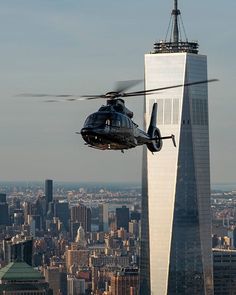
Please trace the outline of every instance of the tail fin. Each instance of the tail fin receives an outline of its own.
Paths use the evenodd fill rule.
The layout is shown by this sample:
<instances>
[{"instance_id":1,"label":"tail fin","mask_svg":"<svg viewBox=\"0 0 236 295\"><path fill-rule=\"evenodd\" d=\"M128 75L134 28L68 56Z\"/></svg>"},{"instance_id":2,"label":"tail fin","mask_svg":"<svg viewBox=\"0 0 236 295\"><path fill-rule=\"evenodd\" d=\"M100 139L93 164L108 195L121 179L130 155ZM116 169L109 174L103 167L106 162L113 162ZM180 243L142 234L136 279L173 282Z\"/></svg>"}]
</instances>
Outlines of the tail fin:
<instances>
[{"instance_id":1,"label":"tail fin","mask_svg":"<svg viewBox=\"0 0 236 295\"><path fill-rule=\"evenodd\" d=\"M173 134L170 136L166 136L162 137L161 134L160 130L158 129L156 125L157 123L157 103L154 103L153 106L150 123L148 130L148 132L147 132L150 137L151 142L147 143L147 145L148 149L152 152L157 152L161 150L164 138L165 139L172 139L173 144L176 148L176 144L175 137Z\"/></svg>"},{"instance_id":2,"label":"tail fin","mask_svg":"<svg viewBox=\"0 0 236 295\"><path fill-rule=\"evenodd\" d=\"M152 142L148 143L147 144L148 149L152 152L157 152L161 150L162 146L162 140L160 130L156 127L157 121L157 103L154 103L153 105L151 117L150 124L148 130L148 134L152 140Z\"/></svg>"},{"instance_id":3,"label":"tail fin","mask_svg":"<svg viewBox=\"0 0 236 295\"><path fill-rule=\"evenodd\" d=\"M151 135L150 133L153 131L151 129L154 127L156 127L157 121L157 103L154 103L153 105L151 117L150 124L148 130L148 134Z\"/></svg>"}]
</instances>

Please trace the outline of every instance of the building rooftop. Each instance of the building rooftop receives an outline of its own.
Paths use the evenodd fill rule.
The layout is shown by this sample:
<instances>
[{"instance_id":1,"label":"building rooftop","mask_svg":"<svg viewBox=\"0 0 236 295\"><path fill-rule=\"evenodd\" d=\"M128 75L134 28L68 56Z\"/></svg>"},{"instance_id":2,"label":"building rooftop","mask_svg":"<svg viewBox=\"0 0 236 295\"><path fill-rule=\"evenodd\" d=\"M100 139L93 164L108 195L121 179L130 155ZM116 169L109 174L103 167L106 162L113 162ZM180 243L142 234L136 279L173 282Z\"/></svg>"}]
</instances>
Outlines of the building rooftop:
<instances>
[{"instance_id":1,"label":"building rooftop","mask_svg":"<svg viewBox=\"0 0 236 295\"><path fill-rule=\"evenodd\" d=\"M199 46L197 41L195 41L189 42L187 38L183 22L181 17L181 13L179 9L178 8L178 0L174 0L174 9L172 10L171 17L170 21L165 40L163 40L159 41L154 44L154 49L153 54L162 53L177 53L181 52L181 53L185 52L187 53L198 54L198 48ZM185 34L185 41L183 38Z\"/></svg>"},{"instance_id":2,"label":"building rooftop","mask_svg":"<svg viewBox=\"0 0 236 295\"><path fill-rule=\"evenodd\" d=\"M44 278L40 272L36 270L26 263L24 262L12 262L5 266L4 268L0 269L0 280L11 281L13 280L18 281L37 280L41 280Z\"/></svg>"}]
</instances>

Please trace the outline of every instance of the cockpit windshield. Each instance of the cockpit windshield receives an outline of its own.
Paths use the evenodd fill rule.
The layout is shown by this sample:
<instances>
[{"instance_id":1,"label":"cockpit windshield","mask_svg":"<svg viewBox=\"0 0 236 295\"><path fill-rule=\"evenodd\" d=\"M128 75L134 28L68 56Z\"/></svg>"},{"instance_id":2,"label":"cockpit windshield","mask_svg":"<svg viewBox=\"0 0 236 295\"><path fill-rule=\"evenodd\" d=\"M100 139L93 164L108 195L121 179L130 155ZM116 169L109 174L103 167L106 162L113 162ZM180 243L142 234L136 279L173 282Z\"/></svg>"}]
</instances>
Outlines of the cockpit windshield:
<instances>
[{"instance_id":1,"label":"cockpit windshield","mask_svg":"<svg viewBox=\"0 0 236 295\"><path fill-rule=\"evenodd\" d=\"M97 128L108 126L111 126L117 128L131 128L132 124L131 125L131 120L122 114L121 114L114 112L115 113L107 112L98 112L90 115L86 120L84 124L84 127Z\"/></svg>"},{"instance_id":2,"label":"cockpit windshield","mask_svg":"<svg viewBox=\"0 0 236 295\"><path fill-rule=\"evenodd\" d=\"M84 127L100 127L106 124L106 120L109 118L109 114L99 112L97 113L91 114L86 120L84 124Z\"/></svg>"}]
</instances>

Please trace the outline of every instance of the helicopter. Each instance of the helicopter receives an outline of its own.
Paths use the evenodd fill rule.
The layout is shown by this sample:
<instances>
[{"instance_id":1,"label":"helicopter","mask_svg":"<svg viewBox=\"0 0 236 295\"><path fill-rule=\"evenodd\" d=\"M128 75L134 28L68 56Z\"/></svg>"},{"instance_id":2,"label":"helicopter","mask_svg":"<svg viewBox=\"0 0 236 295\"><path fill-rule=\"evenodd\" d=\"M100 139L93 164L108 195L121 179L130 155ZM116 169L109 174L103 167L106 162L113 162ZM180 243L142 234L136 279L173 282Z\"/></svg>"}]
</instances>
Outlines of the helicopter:
<instances>
[{"instance_id":1,"label":"helicopter","mask_svg":"<svg viewBox=\"0 0 236 295\"><path fill-rule=\"evenodd\" d=\"M62 98L68 101L74 101L83 99L87 100L103 98L107 100L106 105L102 105L96 112L89 115L86 119L83 127L80 132L75 132L81 135L87 146L101 150L120 150L123 154L125 149L126 150L139 146L146 145L149 150L153 153L158 152L162 149L163 140L171 139L176 148L175 135L162 136L160 130L157 126L157 103L153 104L150 122L147 132L139 128L137 124L133 120L133 112L126 108L124 98L153 94L160 91L175 88L195 85L218 81L217 79L212 79L210 80L206 80L158 88L154 89L131 92L125 92L125 91L141 81L139 80L121 81L117 83L116 90L99 95L85 95L78 98L74 98L74 95L68 94L55 95L41 94L28 94L28 96L45 97L53 97ZM46 102L53 102L58 100L51 99Z\"/></svg>"},{"instance_id":2,"label":"helicopter","mask_svg":"<svg viewBox=\"0 0 236 295\"><path fill-rule=\"evenodd\" d=\"M176 146L174 134L162 138L160 131L156 126L157 108L157 103L154 103L151 117L151 121L147 132L140 129L136 123L132 120L133 116L133 112L126 108L124 100L120 98L108 99L106 105L100 107L98 111L88 116L81 131L76 133L83 135L82 137L88 146L102 150L121 150L124 154L124 150L130 149L142 145L146 144L148 148L151 152L156 152L161 150L162 146L162 139L172 139L174 146Z\"/></svg>"},{"instance_id":3,"label":"helicopter","mask_svg":"<svg viewBox=\"0 0 236 295\"><path fill-rule=\"evenodd\" d=\"M98 111L88 116L81 131L76 133L83 135L82 137L88 146L102 150L121 150L122 153L125 150L137 147L137 146L146 145L149 150L153 153L158 152L162 149L163 140L171 139L176 148L175 135L173 134L166 136L162 136L160 130L157 126L157 102L153 104L150 122L147 132L146 132L139 128L137 124L132 120L133 116L133 112L128 109L125 105L125 102L123 98L144 95L148 95L163 90L212 82L218 79L210 79L212 80L197 81L195 82L182 84L159 88L155 89L132 92L123 92L127 89L127 85L117 89L116 91L107 92L106 94L98 95L90 95L82 96L86 99L92 99L103 98L107 99L107 104L100 107ZM130 86L136 83L136 79L135 81L130 81ZM120 81L121 85L127 81Z\"/></svg>"}]
</instances>

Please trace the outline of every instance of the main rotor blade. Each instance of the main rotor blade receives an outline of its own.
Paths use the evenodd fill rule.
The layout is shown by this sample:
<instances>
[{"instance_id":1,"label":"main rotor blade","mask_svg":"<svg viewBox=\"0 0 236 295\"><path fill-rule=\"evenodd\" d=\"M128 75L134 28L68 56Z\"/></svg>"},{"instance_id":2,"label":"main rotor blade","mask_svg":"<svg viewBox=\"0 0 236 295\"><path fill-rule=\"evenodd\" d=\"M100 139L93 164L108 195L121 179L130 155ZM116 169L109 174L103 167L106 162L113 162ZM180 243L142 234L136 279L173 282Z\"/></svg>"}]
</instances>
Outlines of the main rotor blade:
<instances>
[{"instance_id":1,"label":"main rotor blade","mask_svg":"<svg viewBox=\"0 0 236 295\"><path fill-rule=\"evenodd\" d=\"M144 80L128 80L126 81L117 81L113 90L106 93L117 93L117 97L123 96L124 91L138 84ZM84 95L80 96L88 99L92 99L103 98L108 99L110 98L106 95L108 94L103 94L99 95Z\"/></svg>"},{"instance_id":2,"label":"main rotor blade","mask_svg":"<svg viewBox=\"0 0 236 295\"><path fill-rule=\"evenodd\" d=\"M159 92L159 91L171 89L176 88L188 86L203 84L213 82L220 81L217 79L211 79L209 80L205 80L193 82L191 82L183 84L178 84L176 85L163 87L154 89L139 91L134 92L126 93L123 94L124 97L129 96L135 96L142 95L154 92Z\"/></svg>"},{"instance_id":3,"label":"main rotor blade","mask_svg":"<svg viewBox=\"0 0 236 295\"><path fill-rule=\"evenodd\" d=\"M121 96L124 97L132 97L146 95L151 95L157 93L161 93L161 91L153 92L144 93L146 92L144 90L143 94L141 91L137 93L125 93Z\"/></svg>"},{"instance_id":4,"label":"main rotor blade","mask_svg":"<svg viewBox=\"0 0 236 295\"><path fill-rule=\"evenodd\" d=\"M39 97L39 98L43 97L47 97L62 98L75 97L79 97L78 95L68 94L42 94L38 93L40 94L27 93L23 93L16 96L21 97Z\"/></svg>"},{"instance_id":5,"label":"main rotor blade","mask_svg":"<svg viewBox=\"0 0 236 295\"><path fill-rule=\"evenodd\" d=\"M152 89L125 93L124 91L132 87L141 82L142 82L142 80L138 80L120 81L116 83L116 90L113 92L117 92L117 96L113 98L124 97L139 96L144 95L153 94L160 91L176 88L187 86L197 85L202 84L219 81L218 79L208 79L210 80L205 80L180 84ZM55 98L64 98L66 102L67 101L88 100L96 99L101 98L109 99L109 96L106 95L110 93L98 95L85 95L81 96L72 94L47 94L43 93L39 94L27 93L23 93L16 96L25 97L36 97L40 98L44 97ZM50 102L55 102L53 101L55 100L51 99L47 101Z\"/></svg>"},{"instance_id":6,"label":"main rotor blade","mask_svg":"<svg viewBox=\"0 0 236 295\"><path fill-rule=\"evenodd\" d=\"M129 80L125 81L117 81L115 84L114 90L112 91L119 93L123 92L129 89L142 82L144 80Z\"/></svg>"},{"instance_id":7,"label":"main rotor blade","mask_svg":"<svg viewBox=\"0 0 236 295\"><path fill-rule=\"evenodd\" d=\"M44 100L44 102L50 102L48 103L55 102L72 102L84 100L86 99L82 98L65 98L63 99L52 99Z\"/></svg>"},{"instance_id":8,"label":"main rotor blade","mask_svg":"<svg viewBox=\"0 0 236 295\"><path fill-rule=\"evenodd\" d=\"M28 93L24 93L16 95L18 97L23 97L28 98L26 97L35 98L51 98L47 100L44 101L47 102L60 102L73 101L77 101L94 99L101 98L105 98L105 96L103 95L88 95L82 96L71 94L39 94Z\"/></svg>"},{"instance_id":9,"label":"main rotor blade","mask_svg":"<svg viewBox=\"0 0 236 295\"><path fill-rule=\"evenodd\" d=\"M105 98L105 95L83 95L79 97L82 97L80 98L88 99L92 99Z\"/></svg>"}]
</instances>

